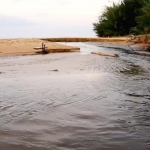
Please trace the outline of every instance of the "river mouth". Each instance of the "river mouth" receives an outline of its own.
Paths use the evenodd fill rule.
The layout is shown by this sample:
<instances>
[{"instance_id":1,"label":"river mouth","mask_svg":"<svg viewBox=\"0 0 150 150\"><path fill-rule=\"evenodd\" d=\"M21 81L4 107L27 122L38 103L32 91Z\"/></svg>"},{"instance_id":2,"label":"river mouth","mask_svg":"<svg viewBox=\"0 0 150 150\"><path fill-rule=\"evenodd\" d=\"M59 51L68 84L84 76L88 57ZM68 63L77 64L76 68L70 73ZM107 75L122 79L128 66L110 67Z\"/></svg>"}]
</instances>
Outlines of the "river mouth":
<instances>
[{"instance_id":1,"label":"river mouth","mask_svg":"<svg viewBox=\"0 0 150 150\"><path fill-rule=\"evenodd\" d=\"M82 43L65 43L69 45L80 47L81 53L67 53L29 56L6 57L0 58L0 116L0 149L5 150L11 149L12 150L47 150L51 149L62 150L91 150L106 149L115 150L129 149L142 150L150 148L150 99L150 69L149 65L150 61L149 57L131 54L126 51L99 47L98 45ZM116 53L121 57L117 58L103 57L89 54L92 51L98 51L110 53Z\"/></svg>"}]
</instances>

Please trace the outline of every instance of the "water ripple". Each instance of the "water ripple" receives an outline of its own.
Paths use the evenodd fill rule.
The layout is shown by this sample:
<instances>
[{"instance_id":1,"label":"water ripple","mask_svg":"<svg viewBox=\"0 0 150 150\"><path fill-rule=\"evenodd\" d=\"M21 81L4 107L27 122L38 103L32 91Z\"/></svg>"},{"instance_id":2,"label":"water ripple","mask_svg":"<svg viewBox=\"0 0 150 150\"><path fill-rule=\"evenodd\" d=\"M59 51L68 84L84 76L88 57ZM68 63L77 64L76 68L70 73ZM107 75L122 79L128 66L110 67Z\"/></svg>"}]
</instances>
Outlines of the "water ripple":
<instances>
[{"instance_id":1,"label":"water ripple","mask_svg":"<svg viewBox=\"0 0 150 150\"><path fill-rule=\"evenodd\" d=\"M124 50L110 49L98 47L98 43L90 45L85 43L66 43L69 45L81 47L81 53L69 53L45 55L28 56L6 57L0 58L0 133L0 149L5 150L11 149L12 150L50 150L48 149L65 150L95 150L100 149L104 150L109 149L124 150L131 149L140 150L149 149L150 117L150 81L149 58L145 56L135 55L131 54ZM120 57L116 59L94 55L90 55L90 51L104 51L112 53L117 53ZM57 69L57 72L51 71Z\"/></svg>"}]
</instances>

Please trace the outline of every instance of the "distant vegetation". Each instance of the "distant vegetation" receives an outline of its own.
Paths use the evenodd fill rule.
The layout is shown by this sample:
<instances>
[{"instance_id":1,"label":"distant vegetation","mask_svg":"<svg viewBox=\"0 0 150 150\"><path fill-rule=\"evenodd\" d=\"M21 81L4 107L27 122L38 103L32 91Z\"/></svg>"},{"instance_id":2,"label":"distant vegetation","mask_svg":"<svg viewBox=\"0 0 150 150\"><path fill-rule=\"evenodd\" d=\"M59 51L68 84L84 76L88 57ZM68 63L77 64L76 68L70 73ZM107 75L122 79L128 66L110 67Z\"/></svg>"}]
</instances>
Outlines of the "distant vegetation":
<instances>
[{"instance_id":1,"label":"distant vegetation","mask_svg":"<svg viewBox=\"0 0 150 150\"><path fill-rule=\"evenodd\" d=\"M138 34L143 34L150 33L150 0L123 0L118 3L113 3L113 5L111 6L106 6L105 10L103 11L102 15L100 15L97 22L93 24L94 30L97 35L97 36L101 37L110 36L119 36L128 35L133 33Z\"/></svg>"}]
</instances>

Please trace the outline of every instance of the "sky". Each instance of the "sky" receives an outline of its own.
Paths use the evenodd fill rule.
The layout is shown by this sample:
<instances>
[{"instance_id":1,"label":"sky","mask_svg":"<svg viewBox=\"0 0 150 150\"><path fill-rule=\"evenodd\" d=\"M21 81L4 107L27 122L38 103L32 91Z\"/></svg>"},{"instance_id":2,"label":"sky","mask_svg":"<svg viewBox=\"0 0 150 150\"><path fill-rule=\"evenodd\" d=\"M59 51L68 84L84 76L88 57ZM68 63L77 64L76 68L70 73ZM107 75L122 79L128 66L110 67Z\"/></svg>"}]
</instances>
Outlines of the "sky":
<instances>
[{"instance_id":1,"label":"sky","mask_svg":"<svg viewBox=\"0 0 150 150\"><path fill-rule=\"evenodd\" d=\"M114 2L118 2L120 0L0 0L0 38L32 38L55 37L94 37L96 36L93 30L93 23L97 21L98 17L102 12L106 5L110 5Z\"/></svg>"}]
</instances>

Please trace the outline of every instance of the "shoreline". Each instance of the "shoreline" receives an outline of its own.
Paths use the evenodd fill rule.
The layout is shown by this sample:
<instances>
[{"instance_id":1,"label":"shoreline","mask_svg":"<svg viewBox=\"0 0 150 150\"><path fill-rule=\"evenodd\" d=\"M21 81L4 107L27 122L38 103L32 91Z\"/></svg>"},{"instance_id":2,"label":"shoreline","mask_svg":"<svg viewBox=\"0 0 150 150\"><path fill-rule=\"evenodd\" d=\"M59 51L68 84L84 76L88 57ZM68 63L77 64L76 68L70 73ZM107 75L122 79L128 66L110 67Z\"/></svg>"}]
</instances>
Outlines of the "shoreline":
<instances>
[{"instance_id":1,"label":"shoreline","mask_svg":"<svg viewBox=\"0 0 150 150\"><path fill-rule=\"evenodd\" d=\"M41 50L34 50L34 47L41 47L42 42L43 43L46 45L48 53L55 53L74 52L79 52L80 50L80 48L76 47L68 46L64 44L56 43L57 42L85 42L89 43L91 42L98 43L98 46L110 48L114 48L123 49L131 51L146 51L148 52L150 48L150 35L143 35L136 39L132 40L128 37L123 37L103 38L47 38L39 39L41 38L25 39L1 39L0 42L0 56L19 56L32 55L36 55L41 54Z\"/></svg>"},{"instance_id":2,"label":"shoreline","mask_svg":"<svg viewBox=\"0 0 150 150\"><path fill-rule=\"evenodd\" d=\"M129 47L131 48L127 50L130 50L131 49L143 51L150 51L150 34L146 34L148 35L140 35L135 37L135 39L131 39L131 37L119 37L97 38L77 38L79 37L73 38L67 38L69 37L63 38L44 38L43 40L51 42L93 42L97 43L98 42L104 45L105 45L106 48L108 44L108 47L114 47L118 48L120 47L124 48L125 47Z\"/></svg>"},{"instance_id":3,"label":"shoreline","mask_svg":"<svg viewBox=\"0 0 150 150\"><path fill-rule=\"evenodd\" d=\"M41 47L42 43L44 43L46 45L48 53L55 53L72 52L79 52L81 48L69 46L66 45L53 42L44 41L40 39L3 39L5 40L0 40L0 56L17 56L32 55L36 55L41 54L41 51L43 50L34 50L34 47Z\"/></svg>"}]
</instances>

